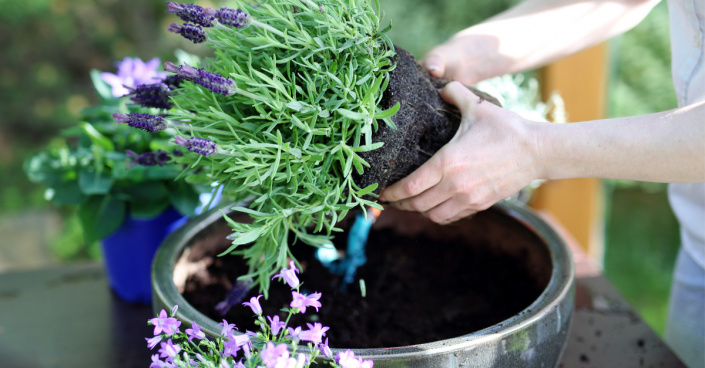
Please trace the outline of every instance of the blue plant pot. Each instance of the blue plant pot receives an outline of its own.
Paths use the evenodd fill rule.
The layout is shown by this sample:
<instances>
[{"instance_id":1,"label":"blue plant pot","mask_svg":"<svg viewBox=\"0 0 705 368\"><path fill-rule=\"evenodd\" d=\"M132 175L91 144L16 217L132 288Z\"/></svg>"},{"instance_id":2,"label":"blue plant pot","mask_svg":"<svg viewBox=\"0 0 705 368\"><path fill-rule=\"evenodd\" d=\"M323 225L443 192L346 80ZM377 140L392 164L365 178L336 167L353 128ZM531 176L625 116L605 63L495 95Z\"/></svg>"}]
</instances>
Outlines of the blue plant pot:
<instances>
[{"instance_id":1,"label":"blue plant pot","mask_svg":"<svg viewBox=\"0 0 705 368\"><path fill-rule=\"evenodd\" d=\"M106 273L110 287L121 299L128 302L150 304L152 299L150 273L153 259L157 249L168 234L175 230L185 222L186 218L172 208L151 219L136 219L128 215L121 227L102 241L103 256Z\"/></svg>"}]
</instances>

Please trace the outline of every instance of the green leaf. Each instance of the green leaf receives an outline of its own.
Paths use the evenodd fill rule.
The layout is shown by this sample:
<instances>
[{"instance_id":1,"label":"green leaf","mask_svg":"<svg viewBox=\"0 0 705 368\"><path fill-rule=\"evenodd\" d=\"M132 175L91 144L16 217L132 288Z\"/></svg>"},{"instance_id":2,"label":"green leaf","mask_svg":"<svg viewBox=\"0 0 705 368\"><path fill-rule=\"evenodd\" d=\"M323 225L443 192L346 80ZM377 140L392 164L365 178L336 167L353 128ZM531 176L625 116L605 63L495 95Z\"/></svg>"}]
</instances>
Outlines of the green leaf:
<instances>
[{"instance_id":1,"label":"green leaf","mask_svg":"<svg viewBox=\"0 0 705 368\"><path fill-rule=\"evenodd\" d=\"M100 147L106 151L114 151L115 147L112 141L108 138L101 134L94 126L87 122L82 122L81 126L83 130L88 136L95 145Z\"/></svg>"},{"instance_id":2,"label":"green leaf","mask_svg":"<svg viewBox=\"0 0 705 368\"><path fill-rule=\"evenodd\" d=\"M400 102L397 102L394 106L386 110L377 112L374 116L375 119L386 119L391 117L397 113L399 111L400 107Z\"/></svg>"},{"instance_id":3,"label":"green leaf","mask_svg":"<svg viewBox=\"0 0 705 368\"><path fill-rule=\"evenodd\" d=\"M169 206L171 202L167 199L156 202L130 202L130 216L141 219L149 219L153 218L164 212Z\"/></svg>"},{"instance_id":4,"label":"green leaf","mask_svg":"<svg viewBox=\"0 0 705 368\"><path fill-rule=\"evenodd\" d=\"M378 184L376 183L374 183L356 192L357 195L361 197L370 193L374 191L378 186Z\"/></svg>"},{"instance_id":5,"label":"green leaf","mask_svg":"<svg viewBox=\"0 0 705 368\"><path fill-rule=\"evenodd\" d=\"M346 109L340 108L335 111L337 112L344 117L354 120L364 120L370 117L366 114L351 111Z\"/></svg>"},{"instance_id":6,"label":"green leaf","mask_svg":"<svg viewBox=\"0 0 705 368\"><path fill-rule=\"evenodd\" d=\"M176 181L170 181L166 183L168 190L169 203L179 212L184 215L190 216L194 214L196 208L200 205L199 194L192 185L180 180Z\"/></svg>"},{"instance_id":7,"label":"green leaf","mask_svg":"<svg viewBox=\"0 0 705 368\"><path fill-rule=\"evenodd\" d=\"M113 186L114 180L110 174L104 170L98 171L91 167L87 167L80 170L78 176L78 183L81 191L88 195L104 194L108 194Z\"/></svg>"},{"instance_id":8,"label":"green leaf","mask_svg":"<svg viewBox=\"0 0 705 368\"><path fill-rule=\"evenodd\" d=\"M103 81L100 76L101 72L97 70L93 69L90 72L90 76L96 91L101 98L105 100L113 99L112 90L110 85Z\"/></svg>"},{"instance_id":9,"label":"green leaf","mask_svg":"<svg viewBox=\"0 0 705 368\"><path fill-rule=\"evenodd\" d=\"M79 219L81 223L86 241L89 243L100 240L111 234L121 226L124 220L126 211L126 203L112 196L99 195L89 197L87 201L80 207L79 214Z\"/></svg>"},{"instance_id":10,"label":"green leaf","mask_svg":"<svg viewBox=\"0 0 705 368\"><path fill-rule=\"evenodd\" d=\"M77 181L68 181L64 182L58 183L52 187L48 188L45 193L45 198L58 204L73 205L79 205L85 201L86 197L80 188Z\"/></svg>"}]
</instances>

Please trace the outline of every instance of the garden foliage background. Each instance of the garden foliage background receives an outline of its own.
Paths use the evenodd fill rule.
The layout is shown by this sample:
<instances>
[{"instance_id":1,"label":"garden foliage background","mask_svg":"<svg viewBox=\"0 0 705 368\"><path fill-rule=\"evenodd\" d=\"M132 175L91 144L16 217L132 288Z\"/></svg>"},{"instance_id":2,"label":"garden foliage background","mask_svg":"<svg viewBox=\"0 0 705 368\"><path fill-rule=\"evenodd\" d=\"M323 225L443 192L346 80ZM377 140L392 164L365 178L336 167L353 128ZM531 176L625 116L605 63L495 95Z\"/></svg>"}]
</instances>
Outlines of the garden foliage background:
<instances>
[{"instance_id":1,"label":"garden foliage background","mask_svg":"<svg viewBox=\"0 0 705 368\"><path fill-rule=\"evenodd\" d=\"M72 261L99 257L98 246L84 242L77 222L70 208L52 208L43 198L43 189L28 182L22 168L22 162L57 137L62 129L77 124L78 111L98 101L88 76L91 69L114 72L114 62L128 56L149 59L156 56L163 61L174 61L173 50L179 48L197 54L207 51L165 31L174 18L164 13L164 2L160 0L0 0L0 95L0 272L25 267L39 267L58 261ZM678 243L677 225L665 198L665 184L605 181L607 197L605 273L657 332L663 332L670 279ZM611 42L609 94L609 117L656 112L677 106L671 85L667 8L663 1L640 26ZM393 20L391 39L420 58L431 48L462 28L479 22L519 1L515 0L380 0L387 20ZM200 5L222 5L223 2L199 1Z\"/></svg>"}]
</instances>

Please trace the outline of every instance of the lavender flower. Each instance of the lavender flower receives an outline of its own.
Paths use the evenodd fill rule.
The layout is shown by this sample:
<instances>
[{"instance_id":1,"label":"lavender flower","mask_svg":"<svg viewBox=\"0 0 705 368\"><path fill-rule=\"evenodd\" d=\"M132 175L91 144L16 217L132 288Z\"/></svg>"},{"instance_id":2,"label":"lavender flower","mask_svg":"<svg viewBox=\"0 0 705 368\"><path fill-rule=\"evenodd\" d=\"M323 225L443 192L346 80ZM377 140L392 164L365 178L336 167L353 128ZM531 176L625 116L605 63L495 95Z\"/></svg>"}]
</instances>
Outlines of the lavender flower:
<instances>
[{"instance_id":1,"label":"lavender flower","mask_svg":"<svg viewBox=\"0 0 705 368\"><path fill-rule=\"evenodd\" d=\"M113 97L122 97L130 92L127 87L136 87L145 84L153 83L157 80L166 77L166 73L156 71L161 61L156 57L145 63L139 58L133 58L125 57L122 62L117 62L116 65L118 69L117 74L109 73L104 72L100 74L102 80L109 84L112 89L112 93Z\"/></svg>"},{"instance_id":2,"label":"lavender flower","mask_svg":"<svg viewBox=\"0 0 705 368\"><path fill-rule=\"evenodd\" d=\"M244 304L242 305L248 306L252 309L253 313L257 315L261 315L262 313L262 309L258 299L264 295L260 295L256 297L252 297L249 302L242 303Z\"/></svg>"},{"instance_id":3,"label":"lavender flower","mask_svg":"<svg viewBox=\"0 0 705 368\"><path fill-rule=\"evenodd\" d=\"M161 117L143 113L131 113L127 114L119 113L114 113L113 118L119 123L127 123L129 126L150 132L157 132L166 129L167 125L166 121Z\"/></svg>"},{"instance_id":4,"label":"lavender flower","mask_svg":"<svg viewBox=\"0 0 705 368\"><path fill-rule=\"evenodd\" d=\"M169 75L161 81L169 88L170 92L171 91L176 89L179 88L184 79L181 76L177 75Z\"/></svg>"},{"instance_id":5,"label":"lavender flower","mask_svg":"<svg viewBox=\"0 0 705 368\"><path fill-rule=\"evenodd\" d=\"M188 336L188 341L190 342L193 338L200 339L204 339L205 337L205 333L200 330L202 326L198 325L195 321L192 321L192 328L184 330Z\"/></svg>"},{"instance_id":6,"label":"lavender flower","mask_svg":"<svg viewBox=\"0 0 705 368\"><path fill-rule=\"evenodd\" d=\"M280 278L284 279L291 288L294 289L298 287L300 283L296 273L299 273L299 270L297 269L293 260L291 260L289 264L290 264L290 269L283 269L280 273L273 276L272 279L279 277Z\"/></svg>"},{"instance_id":7,"label":"lavender flower","mask_svg":"<svg viewBox=\"0 0 705 368\"><path fill-rule=\"evenodd\" d=\"M217 152L217 147L215 143L208 139L195 137L193 136L187 139L178 135L175 139L175 144L179 145L189 150L189 151L197 153L207 157L212 155Z\"/></svg>"},{"instance_id":8,"label":"lavender flower","mask_svg":"<svg viewBox=\"0 0 705 368\"><path fill-rule=\"evenodd\" d=\"M313 342L315 344L320 344L322 341L322 339L329 327L325 327L321 324L317 322L313 324L307 323L309 330L302 331L299 336L301 340Z\"/></svg>"},{"instance_id":9,"label":"lavender flower","mask_svg":"<svg viewBox=\"0 0 705 368\"><path fill-rule=\"evenodd\" d=\"M215 13L215 17L221 24L238 28L242 28L250 24L251 20L250 16L246 13L239 9L221 8Z\"/></svg>"},{"instance_id":10,"label":"lavender flower","mask_svg":"<svg viewBox=\"0 0 705 368\"><path fill-rule=\"evenodd\" d=\"M176 73L185 79L202 86L210 90L215 93L220 93L226 95L231 95L237 91L237 87L232 79L217 74L211 73L202 68L195 68L185 63L181 66L177 66L170 62L165 62L165 71Z\"/></svg>"},{"instance_id":11,"label":"lavender flower","mask_svg":"<svg viewBox=\"0 0 705 368\"><path fill-rule=\"evenodd\" d=\"M305 313L307 307L314 307L318 312L318 308L322 306L319 300L321 296L321 293L314 293L310 295L304 295L296 291L292 292L293 299L289 306L292 308L298 308L301 313Z\"/></svg>"},{"instance_id":12,"label":"lavender flower","mask_svg":"<svg viewBox=\"0 0 705 368\"><path fill-rule=\"evenodd\" d=\"M179 320L173 317L168 317L165 310L162 309L158 317L150 319L150 323L155 326L154 331L154 336L158 335L162 332L169 334L174 334L179 332L179 326L182 324Z\"/></svg>"},{"instance_id":13,"label":"lavender flower","mask_svg":"<svg viewBox=\"0 0 705 368\"><path fill-rule=\"evenodd\" d=\"M163 368L168 367L167 363L164 362L159 359L159 355L157 354L155 354L151 356L152 361L149 367L150 368Z\"/></svg>"},{"instance_id":14,"label":"lavender flower","mask_svg":"<svg viewBox=\"0 0 705 368\"><path fill-rule=\"evenodd\" d=\"M243 334L241 335L233 335L231 330L229 331L227 336L229 340L224 343L224 349L223 356L231 356L235 357L237 352L242 348L246 351L246 355L249 355L249 348L250 340L248 336Z\"/></svg>"},{"instance_id":15,"label":"lavender flower","mask_svg":"<svg viewBox=\"0 0 705 368\"><path fill-rule=\"evenodd\" d=\"M170 95L169 94L170 88L164 83L154 83L152 84L148 84L140 85L134 88L130 87L126 87L130 92L128 95L133 102L144 107L151 107L163 109L168 109L172 105L169 99Z\"/></svg>"},{"instance_id":16,"label":"lavender flower","mask_svg":"<svg viewBox=\"0 0 705 368\"><path fill-rule=\"evenodd\" d=\"M194 24L189 23L185 23L181 25L172 22L170 26L167 31L179 34L185 38L197 44L206 41L206 34L204 30L199 26Z\"/></svg>"},{"instance_id":17,"label":"lavender flower","mask_svg":"<svg viewBox=\"0 0 705 368\"><path fill-rule=\"evenodd\" d=\"M179 4L175 2L167 1L166 4L169 9L165 12L175 14L185 21L190 22L205 27L211 27L213 24L214 16L216 12L214 9L201 7L201 6L189 4Z\"/></svg>"},{"instance_id":18,"label":"lavender flower","mask_svg":"<svg viewBox=\"0 0 705 368\"><path fill-rule=\"evenodd\" d=\"M326 358L332 359L333 357L333 353L330 347L329 348L328 338L326 338L325 342L323 342L320 346L321 351Z\"/></svg>"},{"instance_id":19,"label":"lavender flower","mask_svg":"<svg viewBox=\"0 0 705 368\"><path fill-rule=\"evenodd\" d=\"M280 319L278 315L272 316L274 317L267 316L268 321L269 319L271 332L273 335L277 335L280 332L282 328L286 327L286 323L284 321L280 321Z\"/></svg>"},{"instance_id":20,"label":"lavender flower","mask_svg":"<svg viewBox=\"0 0 705 368\"><path fill-rule=\"evenodd\" d=\"M288 333L287 337L291 339L293 341L298 342L300 339L300 335L302 331L302 327L291 328L293 327L287 327Z\"/></svg>"},{"instance_id":21,"label":"lavender flower","mask_svg":"<svg viewBox=\"0 0 705 368\"><path fill-rule=\"evenodd\" d=\"M130 150L126 150L125 152L127 156L133 158L133 162L126 167L129 168L133 167L137 165L144 166L153 166L157 165L162 166L169 163L171 161L171 157L168 152L161 150L146 152L138 155L134 152Z\"/></svg>"}]
</instances>

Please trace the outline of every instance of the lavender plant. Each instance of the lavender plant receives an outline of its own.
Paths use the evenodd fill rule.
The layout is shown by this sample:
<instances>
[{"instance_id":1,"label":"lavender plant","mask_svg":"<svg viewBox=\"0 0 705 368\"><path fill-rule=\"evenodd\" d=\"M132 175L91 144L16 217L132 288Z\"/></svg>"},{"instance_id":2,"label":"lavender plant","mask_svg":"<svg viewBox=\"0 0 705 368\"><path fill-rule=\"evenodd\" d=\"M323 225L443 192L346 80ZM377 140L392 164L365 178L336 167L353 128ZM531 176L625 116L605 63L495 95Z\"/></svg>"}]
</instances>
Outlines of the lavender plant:
<instances>
[{"instance_id":1,"label":"lavender plant","mask_svg":"<svg viewBox=\"0 0 705 368\"><path fill-rule=\"evenodd\" d=\"M117 73L91 71L91 77L97 94L100 99L99 103L83 110L76 125L67 129L44 150L31 157L25 164L25 170L30 180L46 186L45 197L57 205L77 207L86 243L102 239L116 230L127 215L140 218L154 217L171 205L184 215L192 214L198 203L198 188L183 181L174 180L182 171L181 166L173 159L184 153L169 143L176 134L172 131L161 131L153 135L114 123L113 116L136 116L132 124L158 131L165 126L157 126L151 114L169 106L168 93L179 86L179 80L158 69L162 63L156 58L144 63L141 59L128 57L117 63Z\"/></svg>"},{"instance_id":2,"label":"lavender plant","mask_svg":"<svg viewBox=\"0 0 705 368\"><path fill-rule=\"evenodd\" d=\"M225 186L223 193L236 203L248 203L233 209L251 215L252 223L229 222L233 230L232 245L225 253L241 254L247 260L250 271L239 280L252 279L266 296L272 275L291 259L290 237L318 247L328 244L337 222L353 209L382 208L373 200L376 184L362 188L353 181L353 171L362 174L369 165L358 154L379 148L383 143L372 143L372 134L381 122L394 126L390 118L400 106L383 111L379 106L390 72L394 67L394 47L380 27L379 2L370 0L302 0L252 1L236 0L233 8L208 9L195 5L167 2L167 11L181 18L185 23L171 25L169 30L197 43L212 46L215 55L198 65L166 63L165 70L184 81L177 90L168 91L170 108L157 115L116 114L116 121L147 131L159 131L172 127L179 135L172 141L192 153L173 159L188 167L180 176L190 183L219 183ZM163 89L152 92L161 97Z\"/></svg>"},{"instance_id":3,"label":"lavender plant","mask_svg":"<svg viewBox=\"0 0 705 368\"><path fill-rule=\"evenodd\" d=\"M310 367L314 362L342 368L373 368L373 362L355 357L354 352L349 350L334 355L328 344L328 339L322 340L329 328L319 323L307 324L307 330L300 327L288 327L288 322L293 314L306 312L307 308L315 308L317 312L321 306L319 292L305 295L300 292L300 284L296 274L298 270L291 260L290 268L284 269L275 276L286 282L292 289L292 301L285 320L281 320L279 316L264 316L259 300L263 296L252 297L248 302L242 303L253 311L260 330L256 332L249 331L239 332L235 324L228 323L225 319L219 324L221 328L220 335L213 339L209 338L201 330L202 326L193 321L190 327L181 332L181 322L175 316L179 306L173 308L170 315L164 310L156 317L147 322L154 327L154 337L145 338L149 349L159 346L158 353L153 355L150 368L169 368L173 367L190 368L254 368L258 367L275 368L301 368ZM300 347L305 341L307 349L301 351Z\"/></svg>"}]
</instances>

